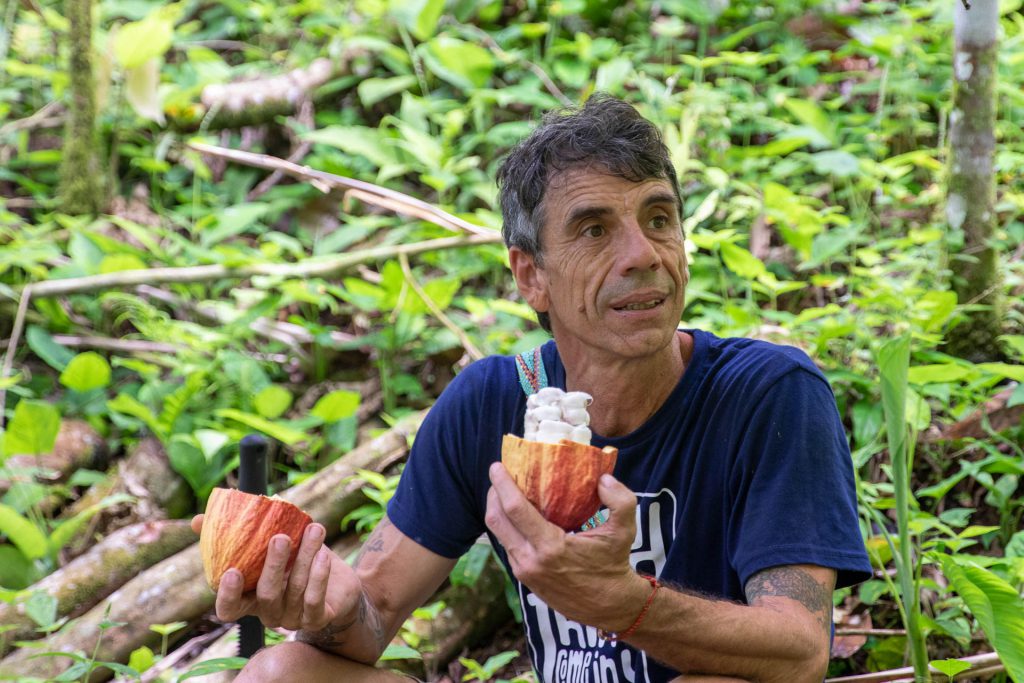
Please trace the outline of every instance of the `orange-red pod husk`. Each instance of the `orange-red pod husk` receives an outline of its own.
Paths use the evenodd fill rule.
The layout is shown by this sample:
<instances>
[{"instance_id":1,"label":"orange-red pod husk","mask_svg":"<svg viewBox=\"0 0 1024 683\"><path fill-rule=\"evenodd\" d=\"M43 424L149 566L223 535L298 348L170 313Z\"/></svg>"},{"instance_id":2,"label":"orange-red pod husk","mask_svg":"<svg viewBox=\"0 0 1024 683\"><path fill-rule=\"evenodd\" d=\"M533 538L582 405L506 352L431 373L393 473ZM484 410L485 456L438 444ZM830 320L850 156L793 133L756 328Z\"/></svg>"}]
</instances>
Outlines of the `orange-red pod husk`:
<instances>
[{"instance_id":1,"label":"orange-red pod husk","mask_svg":"<svg viewBox=\"0 0 1024 683\"><path fill-rule=\"evenodd\" d=\"M305 527L313 521L310 516L293 504L283 500L247 493L235 489L214 488L208 500L200 536L200 549L207 583L216 592L222 576L229 568L236 568L244 575L244 591L255 589L264 564L270 539L277 534L285 534L291 538L291 556L288 563L289 569L294 561Z\"/></svg>"},{"instance_id":2,"label":"orange-red pod husk","mask_svg":"<svg viewBox=\"0 0 1024 683\"><path fill-rule=\"evenodd\" d=\"M563 439L559 444L528 441L507 433L502 441L502 462L526 497L536 506L545 519L567 531L577 530L599 510L601 504L598 494L598 480L603 473L612 473L617 457L617 449L608 445L603 449Z\"/></svg>"}]
</instances>

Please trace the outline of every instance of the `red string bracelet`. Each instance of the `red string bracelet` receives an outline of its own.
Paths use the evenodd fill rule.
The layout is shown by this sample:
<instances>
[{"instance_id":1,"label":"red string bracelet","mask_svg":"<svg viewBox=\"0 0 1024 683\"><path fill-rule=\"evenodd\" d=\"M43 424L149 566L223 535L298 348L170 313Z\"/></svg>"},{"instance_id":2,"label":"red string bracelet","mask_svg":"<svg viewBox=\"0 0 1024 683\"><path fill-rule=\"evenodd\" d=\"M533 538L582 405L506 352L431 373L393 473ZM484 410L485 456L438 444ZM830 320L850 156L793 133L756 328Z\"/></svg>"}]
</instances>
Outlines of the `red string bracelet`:
<instances>
[{"instance_id":1,"label":"red string bracelet","mask_svg":"<svg viewBox=\"0 0 1024 683\"><path fill-rule=\"evenodd\" d=\"M598 636L608 642L614 642L625 639L634 633L638 628L652 605L655 595L662 584L655 577L646 575L640 575L651 584L652 589L644 605L633 623L624 631L620 633L610 633L602 629L598 629Z\"/></svg>"}]
</instances>

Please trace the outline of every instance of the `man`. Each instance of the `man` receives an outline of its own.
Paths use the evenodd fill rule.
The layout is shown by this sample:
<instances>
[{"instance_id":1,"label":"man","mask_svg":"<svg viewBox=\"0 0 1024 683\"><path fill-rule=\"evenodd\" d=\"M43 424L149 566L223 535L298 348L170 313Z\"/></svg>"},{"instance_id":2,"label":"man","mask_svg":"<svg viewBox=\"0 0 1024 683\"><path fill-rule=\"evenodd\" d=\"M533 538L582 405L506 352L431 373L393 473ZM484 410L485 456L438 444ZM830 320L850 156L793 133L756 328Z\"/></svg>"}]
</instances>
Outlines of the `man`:
<instances>
[{"instance_id":1,"label":"man","mask_svg":"<svg viewBox=\"0 0 1024 683\"><path fill-rule=\"evenodd\" d=\"M607 519L595 527L568 534L545 521L523 496L499 461L502 434L522 434L526 400L513 357L491 357L467 367L441 396L419 432L389 513L369 538L352 570L323 546L324 528L310 524L291 573L284 572L289 542L275 537L256 595L242 595L234 571L226 574L217 598L217 614L226 621L253 612L269 625L301 630L296 641L257 654L238 680L401 680L371 667L406 617L442 583L457 559L485 531L518 587L533 666L543 681L738 681L820 683L828 663L833 588L862 580L870 570L858 530L851 460L830 388L812 363L799 350L678 329L688 276L676 175L657 130L626 103L598 95L575 113L553 115L512 152L499 171L505 238L517 287L555 339L542 347L536 372L554 387L590 393L593 444L619 448L616 470L598 483Z\"/></svg>"}]
</instances>

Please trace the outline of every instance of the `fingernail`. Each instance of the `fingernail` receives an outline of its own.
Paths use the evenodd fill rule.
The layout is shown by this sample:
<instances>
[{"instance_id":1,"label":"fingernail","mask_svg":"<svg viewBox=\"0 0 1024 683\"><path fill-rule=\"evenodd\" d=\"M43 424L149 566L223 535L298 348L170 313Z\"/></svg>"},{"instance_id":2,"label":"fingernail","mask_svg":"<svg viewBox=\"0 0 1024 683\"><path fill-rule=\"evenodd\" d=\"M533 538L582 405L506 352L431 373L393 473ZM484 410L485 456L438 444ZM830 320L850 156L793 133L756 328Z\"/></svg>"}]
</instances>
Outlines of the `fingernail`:
<instances>
[{"instance_id":1,"label":"fingernail","mask_svg":"<svg viewBox=\"0 0 1024 683\"><path fill-rule=\"evenodd\" d=\"M311 524L306 528L305 535L306 533L306 538L312 541L320 541L323 537L323 527L318 524Z\"/></svg>"},{"instance_id":2,"label":"fingernail","mask_svg":"<svg viewBox=\"0 0 1024 683\"><path fill-rule=\"evenodd\" d=\"M278 537L273 540L275 550L283 552L288 550L290 544L288 538Z\"/></svg>"},{"instance_id":3,"label":"fingernail","mask_svg":"<svg viewBox=\"0 0 1024 683\"><path fill-rule=\"evenodd\" d=\"M226 584L227 587L233 589L240 585L240 572L234 569L229 569L222 577L222 583Z\"/></svg>"},{"instance_id":4,"label":"fingernail","mask_svg":"<svg viewBox=\"0 0 1024 683\"><path fill-rule=\"evenodd\" d=\"M610 474L605 473L601 475L600 479L600 483L605 486L613 486L615 482L614 477Z\"/></svg>"}]
</instances>

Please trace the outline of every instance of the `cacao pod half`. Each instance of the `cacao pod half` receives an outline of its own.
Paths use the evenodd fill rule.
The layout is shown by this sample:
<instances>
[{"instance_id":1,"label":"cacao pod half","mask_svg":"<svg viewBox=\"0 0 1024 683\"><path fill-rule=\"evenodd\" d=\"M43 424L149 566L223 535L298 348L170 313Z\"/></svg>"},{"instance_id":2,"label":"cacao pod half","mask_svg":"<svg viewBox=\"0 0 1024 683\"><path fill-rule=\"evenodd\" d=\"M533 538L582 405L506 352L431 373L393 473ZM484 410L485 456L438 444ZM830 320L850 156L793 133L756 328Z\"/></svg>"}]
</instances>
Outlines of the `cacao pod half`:
<instances>
[{"instance_id":1,"label":"cacao pod half","mask_svg":"<svg viewBox=\"0 0 1024 683\"><path fill-rule=\"evenodd\" d=\"M507 433L502 441L502 462L526 497L541 513L545 519L567 531L577 530L601 507L598 492L598 480L603 473L612 473L617 457L617 449L608 445L603 449L563 439L559 444L528 441Z\"/></svg>"},{"instance_id":2,"label":"cacao pod half","mask_svg":"<svg viewBox=\"0 0 1024 683\"><path fill-rule=\"evenodd\" d=\"M306 526L312 522L311 517L296 506L284 500L251 494L232 489L214 488L208 500L200 537L200 548L206 580L214 592L218 589L222 575L230 568L237 568L244 576L244 591L253 590L256 586L264 565L270 539L277 534L285 534L291 538L291 555L288 562L289 570L297 554L299 545Z\"/></svg>"}]
</instances>

